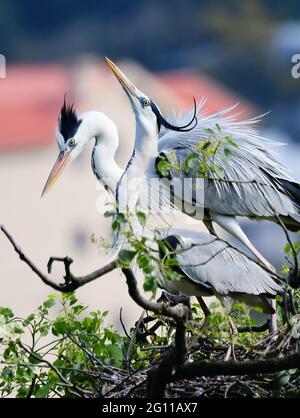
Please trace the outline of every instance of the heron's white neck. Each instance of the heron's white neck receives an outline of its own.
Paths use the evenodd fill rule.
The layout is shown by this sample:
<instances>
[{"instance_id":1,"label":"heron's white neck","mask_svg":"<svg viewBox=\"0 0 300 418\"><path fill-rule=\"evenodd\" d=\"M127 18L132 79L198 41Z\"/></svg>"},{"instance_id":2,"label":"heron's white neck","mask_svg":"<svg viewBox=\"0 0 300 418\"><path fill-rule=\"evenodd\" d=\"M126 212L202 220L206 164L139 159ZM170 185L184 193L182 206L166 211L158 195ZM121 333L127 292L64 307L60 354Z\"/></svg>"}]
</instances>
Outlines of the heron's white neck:
<instances>
[{"instance_id":1,"label":"heron's white neck","mask_svg":"<svg viewBox=\"0 0 300 418\"><path fill-rule=\"evenodd\" d=\"M147 162L157 155L158 151L158 130L157 126L156 121L153 123L143 116L136 114L136 127L135 144L134 148L135 152L135 159L140 161L144 163L144 169L147 165Z\"/></svg>"},{"instance_id":2,"label":"heron's white neck","mask_svg":"<svg viewBox=\"0 0 300 418\"><path fill-rule=\"evenodd\" d=\"M83 137L91 139L94 138L97 140L93 149L92 160L92 165L94 172L98 179L102 181L112 192L115 192L116 186L123 172L123 171L118 165L115 160L115 155L119 145L119 140L117 127L112 120L102 113L98 112L87 112L81 116L83 122L79 134Z\"/></svg>"}]
</instances>

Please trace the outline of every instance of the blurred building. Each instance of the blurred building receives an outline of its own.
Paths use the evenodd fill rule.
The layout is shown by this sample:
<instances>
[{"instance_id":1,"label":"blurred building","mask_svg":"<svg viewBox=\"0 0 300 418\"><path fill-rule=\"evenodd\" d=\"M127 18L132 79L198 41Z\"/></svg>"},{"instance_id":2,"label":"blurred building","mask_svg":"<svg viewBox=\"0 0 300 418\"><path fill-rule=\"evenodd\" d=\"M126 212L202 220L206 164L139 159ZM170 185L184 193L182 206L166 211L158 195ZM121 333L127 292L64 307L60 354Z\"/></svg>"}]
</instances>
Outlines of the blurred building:
<instances>
[{"instance_id":1,"label":"blurred building","mask_svg":"<svg viewBox=\"0 0 300 418\"><path fill-rule=\"evenodd\" d=\"M132 151L134 135L134 119L127 99L120 86L103 63L88 58L75 62L71 67L56 65L20 66L8 68L6 79L0 80L0 223L4 224L24 250L38 266L45 270L49 255L63 256L68 255L74 259L73 272L78 275L93 271L108 260L90 240L92 234L109 238L110 225L97 210L96 201L104 202L106 194L98 184L91 170L90 161L92 143L89 150L66 170L51 192L41 200L40 194L58 153L54 135L55 127L65 92L70 100L74 100L78 111L96 110L104 112L116 122L120 136L120 147L117 158L121 166L125 165ZM203 96L207 96L207 107L209 111L218 111L237 102L241 102L242 118L255 115L255 109L224 87L205 77L189 71L171 72L153 75L134 62L122 62L122 68L143 91L157 101L165 114L172 109L185 110L192 105L192 95L199 99ZM0 273L1 281L0 306L11 306L18 315L26 315L42 302L43 298L54 291L45 286L17 256L6 239L0 235ZM76 291L80 299L93 309L110 310L109 322L119 323L119 309L123 305L123 321L131 325L137 318L139 310L128 295L125 280L119 272L114 272ZM59 277L63 270L60 265L55 267L53 275Z\"/></svg>"}]
</instances>

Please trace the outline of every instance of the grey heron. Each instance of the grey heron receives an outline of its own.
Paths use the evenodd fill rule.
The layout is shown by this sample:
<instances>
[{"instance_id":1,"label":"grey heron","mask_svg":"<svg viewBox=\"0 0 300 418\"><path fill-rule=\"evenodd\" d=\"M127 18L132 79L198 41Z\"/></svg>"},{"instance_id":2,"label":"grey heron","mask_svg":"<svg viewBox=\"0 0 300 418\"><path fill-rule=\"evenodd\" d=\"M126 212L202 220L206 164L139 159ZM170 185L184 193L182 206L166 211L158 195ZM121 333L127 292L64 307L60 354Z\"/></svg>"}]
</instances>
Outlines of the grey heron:
<instances>
[{"instance_id":1,"label":"grey heron","mask_svg":"<svg viewBox=\"0 0 300 418\"><path fill-rule=\"evenodd\" d=\"M236 248L213 235L203 232L196 232L188 229L168 228L159 229L159 239L163 240L181 264L173 268L180 271L181 279L176 281L170 281L158 274L158 280L160 287L172 293L180 292L189 296L196 296L205 314L209 314L208 309L200 297L216 295L224 305L234 300L244 302L249 305L261 307L264 312L269 314L274 312L268 300L281 292L282 288L275 275L256 263ZM115 194L116 186L125 171L116 163L115 156L119 143L116 125L105 115L99 112L87 112L78 116L73 106L68 106L64 101L56 131L56 138L60 153L48 179L44 190L47 191L54 183L66 165L80 154L91 138L95 137L96 141L92 155L92 165L93 171L99 181L104 185L105 189Z\"/></svg>"},{"instance_id":2,"label":"grey heron","mask_svg":"<svg viewBox=\"0 0 300 418\"><path fill-rule=\"evenodd\" d=\"M161 126L165 121L156 104L130 82L124 73L111 61L107 59L110 68L121 84L129 99L136 118L136 137L140 146L135 148L132 159L139 160L140 174L144 171L150 179L163 176L157 169L157 164L161 156L168 158L170 154L175 154L177 161L182 162L203 142L207 141L209 132L216 128L219 141L225 141L229 138L228 148L230 152L230 158L224 162L224 150L214 156L215 163L222 168L224 177L220 178L210 171L208 178L204 176L204 220L209 229L214 233L211 226L211 221L216 223L239 240L270 270L274 270L273 266L262 256L252 244L236 220L236 216L246 217L250 219L272 221L278 223L283 223L288 230L295 231L300 230L300 185L290 175L287 169L276 158L271 149L272 141L264 140L253 127L258 119L239 122L226 114L229 110L208 116L198 115L196 125L193 130L186 132L159 131ZM197 175L192 169L186 174L170 171L169 176L183 178Z\"/></svg>"},{"instance_id":3,"label":"grey heron","mask_svg":"<svg viewBox=\"0 0 300 418\"><path fill-rule=\"evenodd\" d=\"M225 305L234 301L242 302L250 306L260 307L264 313L271 314L275 312L267 298L274 298L283 291L283 286L275 275L249 258L241 251L215 236L208 233L179 228L168 228L159 230L160 237L174 253L174 257L180 262L176 268L183 277L179 280L167 280L162 277L160 279L162 287L171 293L176 291L191 296L201 297L206 296L216 296Z\"/></svg>"}]
</instances>

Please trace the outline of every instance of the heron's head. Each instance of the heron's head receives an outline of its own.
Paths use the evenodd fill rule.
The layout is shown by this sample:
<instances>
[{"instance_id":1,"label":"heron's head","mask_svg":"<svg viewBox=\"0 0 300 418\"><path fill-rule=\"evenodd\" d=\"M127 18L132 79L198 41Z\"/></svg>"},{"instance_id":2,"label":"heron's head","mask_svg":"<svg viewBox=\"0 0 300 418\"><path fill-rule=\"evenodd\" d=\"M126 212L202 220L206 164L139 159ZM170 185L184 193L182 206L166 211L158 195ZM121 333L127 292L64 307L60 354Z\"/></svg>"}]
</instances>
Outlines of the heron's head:
<instances>
[{"instance_id":1,"label":"heron's head","mask_svg":"<svg viewBox=\"0 0 300 418\"><path fill-rule=\"evenodd\" d=\"M65 99L60 112L56 129L56 139L59 150L59 154L48 178L42 193L42 196L48 192L53 186L65 168L79 156L91 139L96 138L107 144L106 150L113 154L118 147L118 134L116 125L103 113L95 111L89 111L78 116L73 104L67 104Z\"/></svg>"},{"instance_id":2,"label":"heron's head","mask_svg":"<svg viewBox=\"0 0 300 418\"><path fill-rule=\"evenodd\" d=\"M194 101L194 114L190 122L183 126L175 126L169 123L163 116L161 112L155 102L148 97L135 86L127 77L111 60L106 57L106 60L111 70L118 80L128 97L132 108L135 114L137 120L142 120L149 123L157 125L159 131L162 125L166 128L171 130L178 131L188 131L194 128L197 123L196 112L197 112L195 98Z\"/></svg>"},{"instance_id":3,"label":"heron's head","mask_svg":"<svg viewBox=\"0 0 300 418\"><path fill-rule=\"evenodd\" d=\"M67 105L65 99L59 116L59 117L56 129L56 139L59 150L59 154L48 178L42 193L42 196L51 189L65 168L71 161L75 160L82 151L86 143L86 138L79 132L82 123L82 119L78 117L73 104Z\"/></svg>"}]
</instances>

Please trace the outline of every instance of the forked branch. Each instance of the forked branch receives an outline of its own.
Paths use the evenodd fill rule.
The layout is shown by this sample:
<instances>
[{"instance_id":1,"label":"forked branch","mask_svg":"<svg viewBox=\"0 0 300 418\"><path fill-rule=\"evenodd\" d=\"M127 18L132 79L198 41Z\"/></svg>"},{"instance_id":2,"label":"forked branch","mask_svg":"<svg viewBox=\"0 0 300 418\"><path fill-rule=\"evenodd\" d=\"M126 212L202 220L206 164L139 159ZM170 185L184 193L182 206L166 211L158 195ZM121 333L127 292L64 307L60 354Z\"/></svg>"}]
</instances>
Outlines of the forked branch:
<instances>
[{"instance_id":1,"label":"forked branch","mask_svg":"<svg viewBox=\"0 0 300 418\"><path fill-rule=\"evenodd\" d=\"M63 292L69 292L73 291L82 286L108 273L118 267L117 260L112 261L103 267L98 269L91 273L84 276L74 276L70 269L70 267L73 261L70 257L50 257L47 266L48 274L50 274L52 270L53 262L60 262L64 263L65 273L63 277L64 281L63 283L59 283L49 278L49 276L41 271L33 262L23 251L3 225L1 225L0 228L1 230L10 242L21 260L26 263L37 276L47 285L51 287L56 290Z\"/></svg>"}]
</instances>

